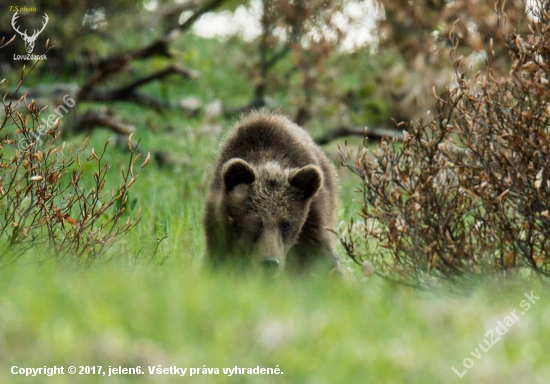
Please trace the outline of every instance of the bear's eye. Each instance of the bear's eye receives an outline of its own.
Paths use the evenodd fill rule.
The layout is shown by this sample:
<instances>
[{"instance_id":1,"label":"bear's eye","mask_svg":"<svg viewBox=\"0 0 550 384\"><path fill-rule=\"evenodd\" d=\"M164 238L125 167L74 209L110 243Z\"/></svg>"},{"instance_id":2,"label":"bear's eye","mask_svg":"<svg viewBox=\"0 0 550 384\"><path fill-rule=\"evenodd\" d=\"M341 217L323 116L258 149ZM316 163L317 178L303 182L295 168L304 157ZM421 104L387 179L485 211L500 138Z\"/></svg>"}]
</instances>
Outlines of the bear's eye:
<instances>
[{"instance_id":1,"label":"bear's eye","mask_svg":"<svg viewBox=\"0 0 550 384\"><path fill-rule=\"evenodd\" d=\"M284 232L289 232L291 229L291 224L287 222L281 222L280 227L281 231Z\"/></svg>"}]
</instances>

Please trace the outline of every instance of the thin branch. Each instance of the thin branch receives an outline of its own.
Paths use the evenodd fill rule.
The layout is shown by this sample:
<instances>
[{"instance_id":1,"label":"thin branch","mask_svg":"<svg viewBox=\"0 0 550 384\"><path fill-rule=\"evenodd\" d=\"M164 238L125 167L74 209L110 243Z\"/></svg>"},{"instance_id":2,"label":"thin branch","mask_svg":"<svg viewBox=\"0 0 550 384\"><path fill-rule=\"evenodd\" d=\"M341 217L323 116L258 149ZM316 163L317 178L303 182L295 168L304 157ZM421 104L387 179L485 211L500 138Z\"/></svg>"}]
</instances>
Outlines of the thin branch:
<instances>
[{"instance_id":1,"label":"thin branch","mask_svg":"<svg viewBox=\"0 0 550 384\"><path fill-rule=\"evenodd\" d=\"M199 9L182 24L177 28L181 31L185 31L191 27L194 23L197 20L204 14L212 11L221 5L226 1L224 0L213 0L207 4L203 7Z\"/></svg>"},{"instance_id":2,"label":"thin branch","mask_svg":"<svg viewBox=\"0 0 550 384\"><path fill-rule=\"evenodd\" d=\"M344 137L354 136L365 137L378 141L385 137L399 140L403 140L403 134L396 130L380 128L370 128L348 127L344 126L329 131L319 137L315 138L315 142L321 145L327 144L332 141Z\"/></svg>"},{"instance_id":3,"label":"thin branch","mask_svg":"<svg viewBox=\"0 0 550 384\"><path fill-rule=\"evenodd\" d=\"M154 41L150 44L144 47L130 51L120 55L115 55L107 58L101 61L98 66L98 72L89 78L87 82L81 88L77 96L79 100L86 99L87 94L98 84L111 75L125 69L131 61L144 59L157 56L171 58L172 56L169 50L169 45L178 35L177 31L175 31Z\"/></svg>"},{"instance_id":4,"label":"thin branch","mask_svg":"<svg viewBox=\"0 0 550 384\"><path fill-rule=\"evenodd\" d=\"M76 117L68 129L68 131L80 132L87 130L92 130L96 127L105 127L118 134L127 136L135 131L135 127L129 124L125 123L119 119L111 115L109 111L94 111L90 110L85 113Z\"/></svg>"},{"instance_id":5,"label":"thin branch","mask_svg":"<svg viewBox=\"0 0 550 384\"><path fill-rule=\"evenodd\" d=\"M82 100L106 102L107 101L124 101L131 102L160 111L174 107L170 102L162 100L137 92L137 88L156 80L162 79L172 74L178 74L187 79L197 77L198 73L192 70L177 65L173 65L165 69L151 74L143 78L137 80L127 85L118 88L99 90L90 90Z\"/></svg>"},{"instance_id":6,"label":"thin branch","mask_svg":"<svg viewBox=\"0 0 550 384\"><path fill-rule=\"evenodd\" d=\"M192 79L198 77L199 73L197 71L189 69L179 65L174 64L163 70L153 73L143 78L137 80L123 87L121 87L113 91L115 92L124 93L134 91L135 89L155 80L160 80L172 74L177 74L181 75L184 79Z\"/></svg>"}]
</instances>

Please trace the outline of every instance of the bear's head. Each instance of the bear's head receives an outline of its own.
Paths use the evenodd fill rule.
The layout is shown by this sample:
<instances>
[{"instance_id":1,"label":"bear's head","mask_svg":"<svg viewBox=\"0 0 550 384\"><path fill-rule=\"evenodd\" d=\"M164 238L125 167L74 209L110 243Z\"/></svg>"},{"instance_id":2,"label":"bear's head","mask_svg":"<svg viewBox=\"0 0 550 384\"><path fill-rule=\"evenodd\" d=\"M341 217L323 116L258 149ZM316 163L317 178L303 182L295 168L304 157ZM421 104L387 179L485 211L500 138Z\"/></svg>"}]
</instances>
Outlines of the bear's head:
<instances>
[{"instance_id":1,"label":"bear's head","mask_svg":"<svg viewBox=\"0 0 550 384\"><path fill-rule=\"evenodd\" d=\"M227 161L222 167L222 178L224 191L222 199L223 213L232 249L228 249L232 259L242 264L247 264L274 273L284 269L287 253L297 241L307 218L312 198L317 194L323 183L323 175L319 167L310 164L301 168L284 168L278 163L273 161L257 165L251 164L239 158L234 158Z\"/></svg>"}]
</instances>

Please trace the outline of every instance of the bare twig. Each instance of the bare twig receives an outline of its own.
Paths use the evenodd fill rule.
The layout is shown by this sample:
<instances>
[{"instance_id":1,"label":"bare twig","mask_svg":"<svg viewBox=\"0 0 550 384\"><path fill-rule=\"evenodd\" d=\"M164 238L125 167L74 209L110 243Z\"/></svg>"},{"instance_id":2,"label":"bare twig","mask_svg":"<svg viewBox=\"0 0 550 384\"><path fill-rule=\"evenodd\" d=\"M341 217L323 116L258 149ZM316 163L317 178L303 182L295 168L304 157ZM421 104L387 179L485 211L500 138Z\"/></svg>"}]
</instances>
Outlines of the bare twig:
<instances>
[{"instance_id":1,"label":"bare twig","mask_svg":"<svg viewBox=\"0 0 550 384\"><path fill-rule=\"evenodd\" d=\"M347 127L343 126L329 131L315 139L316 143L323 145L340 138L352 136L365 137L372 140L379 141L384 138L403 140L403 133L395 130L380 128L371 128Z\"/></svg>"}]
</instances>

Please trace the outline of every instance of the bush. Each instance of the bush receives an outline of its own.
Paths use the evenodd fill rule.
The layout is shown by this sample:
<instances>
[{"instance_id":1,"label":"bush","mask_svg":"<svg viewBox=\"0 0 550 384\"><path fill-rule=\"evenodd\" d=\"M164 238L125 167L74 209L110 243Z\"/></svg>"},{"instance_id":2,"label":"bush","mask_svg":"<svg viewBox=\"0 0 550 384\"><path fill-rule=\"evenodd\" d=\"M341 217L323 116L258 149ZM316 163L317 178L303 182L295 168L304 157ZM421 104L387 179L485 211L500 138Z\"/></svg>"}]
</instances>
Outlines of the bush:
<instances>
[{"instance_id":1,"label":"bush","mask_svg":"<svg viewBox=\"0 0 550 384\"><path fill-rule=\"evenodd\" d=\"M93 148L87 153L87 138L77 150L66 148L65 143L59 143L61 117L47 121L43 118L47 107L41 108L33 100L29 101L25 95L15 98L21 86L34 67L27 73L22 72L21 80L14 92L8 92L8 83L5 79L0 83L4 94L2 99L5 115L0 123L0 257L8 253L17 258L34 247L44 247L52 249L59 255L71 254L84 261L92 261L139 222L139 212L134 216L126 214L129 189L138 177L139 170L148 164L149 156L137 170L134 166L140 155L131 143L131 135L128 141L129 157L127 167L122 169L122 181L119 186L106 190L106 178L110 167L105 155L109 142L105 143L102 151L97 153Z\"/></svg>"},{"instance_id":2,"label":"bush","mask_svg":"<svg viewBox=\"0 0 550 384\"><path fill-rule=\"evenodd\" d=\"M450 53L454 63L456 86L437 98L437 110L433 119L427 123L397 124L406 130L403 143L385 141L372 153L366 147L354 156L345 145L340 152L343 164L361 179L362 205L359 222L351 221L340 237L348 255L368 273L372 270L379 276L418 287L433 287L438 280L458 281L462 276L502 274L508 276L524 270L533 275L549 276L550 240L550 161L549 135L550 106L550 5L534 9L529 34L523 38L517 34L509 36L506 43L513 61L509 75L498 79L493 76L489 62L485 71L472 77L461 67L461 57L455 57L458 41Z\"/></svg>"}]
</instances>

